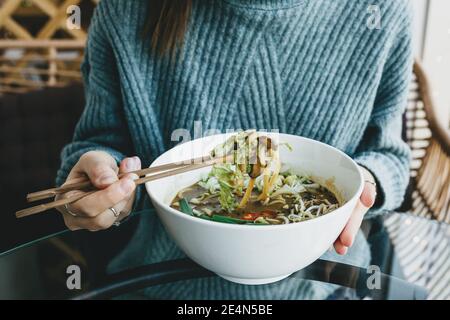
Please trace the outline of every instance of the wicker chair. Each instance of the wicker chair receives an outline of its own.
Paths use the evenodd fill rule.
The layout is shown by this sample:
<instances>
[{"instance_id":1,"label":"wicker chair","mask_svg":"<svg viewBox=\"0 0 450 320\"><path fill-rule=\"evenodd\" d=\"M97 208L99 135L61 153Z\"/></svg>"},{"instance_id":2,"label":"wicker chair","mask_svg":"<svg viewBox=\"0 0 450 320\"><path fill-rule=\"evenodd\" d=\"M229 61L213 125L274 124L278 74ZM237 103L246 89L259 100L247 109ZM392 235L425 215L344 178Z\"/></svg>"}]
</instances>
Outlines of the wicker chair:
<instances>
[{"instance_id":1,"label":"wicker chair","mask_svg":"<svg viewBox=\"0 0 450 320\"><path fill-rule=\"evenodd\" d=\"M410 194L410 210L413 214L445 222L450 224L450 136L448 131L438 122L430 93L429 83L425 73L420 63L416 62L414 66L414 74L409 96L407 109L405 115L405 138L412 150L411 184L412 190Z\"/></svg>"}]
</instances>

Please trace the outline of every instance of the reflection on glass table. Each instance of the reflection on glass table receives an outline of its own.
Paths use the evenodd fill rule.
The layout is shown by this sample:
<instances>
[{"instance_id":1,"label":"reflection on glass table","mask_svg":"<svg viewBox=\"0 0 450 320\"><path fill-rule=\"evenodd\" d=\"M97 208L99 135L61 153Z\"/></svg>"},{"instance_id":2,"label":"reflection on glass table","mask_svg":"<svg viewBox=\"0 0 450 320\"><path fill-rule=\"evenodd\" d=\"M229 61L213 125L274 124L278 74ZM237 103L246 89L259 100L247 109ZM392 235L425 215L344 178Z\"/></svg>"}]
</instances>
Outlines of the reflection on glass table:
<instances>
[{"instance_id":1,"label":"reflection on glass table","mask_svg":"<svg viewBox=\"0 0 450 320\"><path fill-rule=\"evenodd\" d=\"M371 247L372 259L371 263L380 269L367 269L325 260L318 260L306 268L295 273L286 279L270 285L275 291L285 285L287 281L312 291L321 287L313 284L322 283L334 289L323 298L333 299L449 299L450 256L449 249L450 229L448 225L409 215L393 213L366 220L363 226L363 230ZM153 297L147 292L158 292L166 287L176 284L186 285L211 279L219 286L225 281L209 271L204 269L188 259L183 259L131 268L115 274L107 274L103 265L91 265L89 256L75 245L79 232L62 232L0 254L0 299L25 298L66 298L89 299L132 298L160 298L156 293ZM68 290L67 285L67 268L71 265L79 266L83 276L81 280L81 290ZM305 298L316 297L315 292L307 292ZM100 254L107 260L108 254L106 250ZM282 296L267 297L273 299L286 299ZM133 224L134 215L128 223Z\"/></svg>"}]
</instances>

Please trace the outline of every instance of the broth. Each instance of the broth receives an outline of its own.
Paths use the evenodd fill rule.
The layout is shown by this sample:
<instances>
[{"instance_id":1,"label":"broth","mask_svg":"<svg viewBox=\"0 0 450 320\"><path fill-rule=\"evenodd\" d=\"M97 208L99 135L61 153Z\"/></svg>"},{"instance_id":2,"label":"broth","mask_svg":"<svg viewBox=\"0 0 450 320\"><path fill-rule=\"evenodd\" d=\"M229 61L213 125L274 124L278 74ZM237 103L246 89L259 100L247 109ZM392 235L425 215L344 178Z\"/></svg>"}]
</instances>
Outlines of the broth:
<instances>
[{"instance_id":1,"label":"broth","mask_svg":"<svg viewBox=\"0 0 450 320\"><path fill-rule=\"evenodd\" d=\"M179 202L183 201L189 205L192 210L191 214L197 217L222 222L249 224L284 224L298 222L314 218L330 212L339 207L339 202L336 196L329 190L325 187L316 183L309 178L299 177L298 181L304 181L298 193L282 193L277 195L274 191L275 196L270 197L263 201L258 199L259 193L257 190L253 190L250 198L247 202L244 207L237 207L232 210L226 210L221 206L219 193L210 192L198 183L191 186L180 191L170 204L172 208L183 211ZM243 194L233 194L236 203L242 202ZM283 181L294 175L285 174L281 174L280 176ZM277 189L279 190L285 185L283 184Z\"/></svg>"}]
</instances>

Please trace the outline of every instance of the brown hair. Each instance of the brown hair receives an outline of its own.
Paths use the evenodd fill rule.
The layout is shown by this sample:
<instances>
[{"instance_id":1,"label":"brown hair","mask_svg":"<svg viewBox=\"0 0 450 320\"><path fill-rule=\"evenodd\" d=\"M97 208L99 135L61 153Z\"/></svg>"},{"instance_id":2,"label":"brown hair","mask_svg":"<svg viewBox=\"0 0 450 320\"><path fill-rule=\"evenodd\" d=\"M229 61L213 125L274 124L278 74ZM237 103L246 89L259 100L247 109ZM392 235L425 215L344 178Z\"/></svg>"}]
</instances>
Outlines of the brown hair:
<instances>
[{"instance_id":1,"label":"brown hair","mask_svg":"<svg viewBox=\"0 0 450 320\"><path fill-rule=\"evenodd\" d=\"M168 53L173 54L182 45L187 27L192 6L192 0L149 0L149 16L146 25L144 34L151 37L151 48L161 56Z\"/></svg>"}]
</instances>

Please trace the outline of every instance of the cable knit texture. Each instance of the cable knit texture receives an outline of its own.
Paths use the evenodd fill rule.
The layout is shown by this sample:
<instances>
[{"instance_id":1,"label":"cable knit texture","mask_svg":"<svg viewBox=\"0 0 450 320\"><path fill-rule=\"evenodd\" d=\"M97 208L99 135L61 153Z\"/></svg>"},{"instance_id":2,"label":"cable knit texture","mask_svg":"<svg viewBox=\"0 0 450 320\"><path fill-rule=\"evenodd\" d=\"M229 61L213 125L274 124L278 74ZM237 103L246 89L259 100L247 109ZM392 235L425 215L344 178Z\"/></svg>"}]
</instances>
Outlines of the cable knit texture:
<instances>
[{"instance_id":1,"label":"cable knit texture","mask_svg":"<svg viewBox=\"0 0 450 320\"><path fill-rule=\"evenodd\" d=\"M62 152L63 165L58 174L58 184L62 183L70 170L82 154L90 150L103 150L109 152L119 161L127 155L138 155L145 166L176 143L169 140L173 129L184 128L193 131L195 121L201 121L203 129L274 129L319 140L339 148L373 173L380 187L381 199L375 211L392 210L400 205L408 181L409 149L401 139L401 118L405 105L412 66L411 43L411 12L407 0L377 0L381 13L381 29L370 29L367 25L373 0L196 0L183 47L172 60L155 56L150 50L150 41L141 34L149 8L148 1L101 0L91 25L83 70L86 88L87 104L72 141ZM168 237L156 217L150 216L142 220L128 247L113 264L119 270L126 260L128 266L180 257L180 252ZM139 190L137 207L149 206L145 192ZM248 289L245 297L264 297L259 289ZM206 291L207 284L198 285Z\"/></svg>"}]
</instances>

